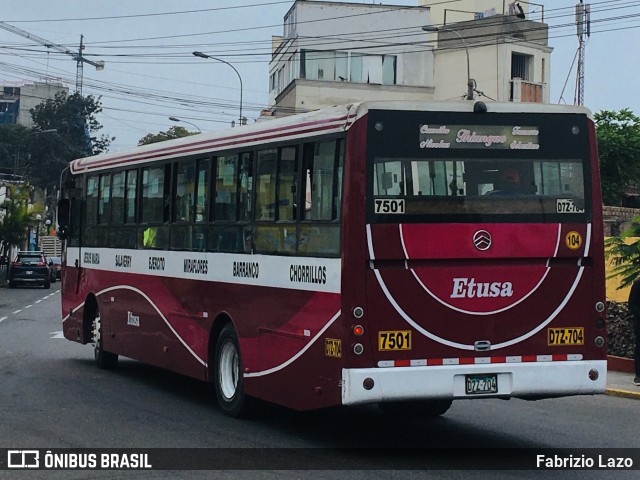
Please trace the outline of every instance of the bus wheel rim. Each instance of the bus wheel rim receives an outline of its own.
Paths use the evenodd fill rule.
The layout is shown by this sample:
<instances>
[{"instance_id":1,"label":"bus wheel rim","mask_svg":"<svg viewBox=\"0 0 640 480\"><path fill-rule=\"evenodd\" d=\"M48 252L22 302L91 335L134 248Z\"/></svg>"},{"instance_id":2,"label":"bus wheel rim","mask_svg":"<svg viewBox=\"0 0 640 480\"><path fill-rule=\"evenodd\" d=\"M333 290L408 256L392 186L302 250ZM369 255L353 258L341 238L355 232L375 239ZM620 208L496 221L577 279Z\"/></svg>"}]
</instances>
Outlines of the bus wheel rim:
<instances>
[{"instance_id":1,"label":"bus wheel rim","mask_svg":"<svg viewBox=\"0 0 640 480\"><path fill-rule=\"evenodd\" d=\"M93 338L93 342L92 343L94 347L94 350L97 351L101 348L100 342L101 328L101 323L100 316L98 316L94 319L93 326L93 330L92 334Z\"/></svg>"},{"instance_id":2,"label":"bus wheel rim","mask_svg":"<svg viewBox=\"0 0 640 480\"><path fill-rule=\"evenodd\" d=\"M232 342L226 342L223 346L221 352L219 366L219 383L221 392L225 398L229 400L233 398L237 391L239 375L239 361L237 349Z\"/></svg>"}]
</instances>

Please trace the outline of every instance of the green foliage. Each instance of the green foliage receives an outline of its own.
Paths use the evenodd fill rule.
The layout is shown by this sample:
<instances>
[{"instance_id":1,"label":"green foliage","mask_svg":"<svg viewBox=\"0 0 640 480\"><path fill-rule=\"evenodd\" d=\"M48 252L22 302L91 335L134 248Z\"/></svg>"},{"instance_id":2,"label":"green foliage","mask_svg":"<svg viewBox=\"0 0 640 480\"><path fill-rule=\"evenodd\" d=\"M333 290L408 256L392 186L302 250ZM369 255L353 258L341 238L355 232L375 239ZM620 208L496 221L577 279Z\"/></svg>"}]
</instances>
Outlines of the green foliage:
<instances>
[{"instance_id":1,"label":"green foliage","mask_svg":"<svg viewBox=\"0 0 640 480\"><path fill-rule=\"evenodd\" d=\"M615 278L620 277L619 289L629 286L640 274L640 217L636 217L632 222L632 226L617 237L611 237L605 240L605 254L607 259L611 261L612 267L611 273L607 278ZM631 239L637 237L635 240Z\"/></svg>"},{"instance_id":2,"label":"green foliage","mask_svg":"<svg viewBox=\"0 0 640 480\"><path fill-rule=\"evenodd\" d=\"M11 246L22 246L27 239L27 228L31 219L28 212L29 194L29 185L24 185L18 186L12 185L7 187L7 199L0 205L0 209L4 211L4 215L0 223L0 257L7 255Z\"/></svg>"},{"instance_id":3,"label":"green foliage","mask_svg":"<svg viewBox=\"0 0 640 480\"><path fill-rule=\"evenodd\" d=\"M602 183L603 201L605 205L619 205L622 193L627 185L640 184L640 162L638 158L640 154L640 117L636 116L628 109L623 109L619 111L602 111L594 115L596 126Z\"/></svg>"},{"instance_id":4,"label":"green foliage","mask_svg":"<svg viewBox=\"0 0 640 480\"><path fill-rule=\"evenodd\" d=\"M0 173L7 175L12 175L15 171L15 162L17 157L21 152L18 151L18 147L24 144L26 138L30 131L30 130L21 125L10 124L0 126Z\"/></svg>"},{"instance_id":5,"label":"green foliage","mask_svg":"<svg viewBox=\"0 0 640 480\"><path fill-rule=\"evenodd\" d=\"M76 92L68 96L64 93L60 93L53 99L48 99L30 111L34 124L34 132L56 129L56 133L30 135L24 149L20 161L25 167L25 175L30 178L31 183L50 190L58 184L61 172L71 160L106 152L113 138L97 134L102 127L95 117L102 111L101 101L90 95L85 97Z\"/></svg>"},{"instance_id":6,"label":"green foliage","mask_svg":"<svg viewBox=\"0 0 640 480\"><path fill-rule=\"evenodd\" d=\"M198 134L198 132L190 132L185 128L181 126L172 126L168 131L164 132L160 132L157 134L148 134L138 141L138 145L146 145L160 142L164 141Z\"/></svg>"}]
</instances>

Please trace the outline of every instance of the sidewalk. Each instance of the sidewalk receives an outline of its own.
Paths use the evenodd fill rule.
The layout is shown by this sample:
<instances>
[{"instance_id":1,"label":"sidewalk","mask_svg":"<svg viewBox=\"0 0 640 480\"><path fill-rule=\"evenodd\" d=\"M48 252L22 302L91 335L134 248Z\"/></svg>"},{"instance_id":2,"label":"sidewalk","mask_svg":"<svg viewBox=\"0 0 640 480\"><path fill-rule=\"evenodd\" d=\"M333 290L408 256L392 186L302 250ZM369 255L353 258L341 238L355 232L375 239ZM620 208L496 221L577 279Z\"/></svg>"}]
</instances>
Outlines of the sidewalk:
<instances>
[{"instance_id":1,"label":"sidewalk","mask_svg":"<svg viewBox=\"0 0 640 480\"><path fill-rule=\"evenodd\" d=\"M607 372L607 377L606 394L630 398L640 399L640 386L636 386L633 384L634 374L632 373L609 370Z\"/></svg>"}]
</instances>

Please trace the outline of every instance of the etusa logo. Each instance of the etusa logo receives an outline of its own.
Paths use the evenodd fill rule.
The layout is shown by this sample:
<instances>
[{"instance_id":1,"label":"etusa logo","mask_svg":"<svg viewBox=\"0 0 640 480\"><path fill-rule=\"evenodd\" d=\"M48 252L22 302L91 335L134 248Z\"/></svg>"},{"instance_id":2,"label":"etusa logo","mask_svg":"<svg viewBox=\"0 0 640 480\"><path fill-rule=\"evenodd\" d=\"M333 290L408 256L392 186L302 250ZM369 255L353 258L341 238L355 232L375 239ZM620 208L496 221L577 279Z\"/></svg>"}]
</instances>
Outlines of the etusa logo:
<instances>
[{"instance_id":1,"label":"etusa logo","mask_svg":"<svg viewBox=\"0 0 640 480\"><path fill-rule=\"evenodd\" d=\"M513 297L513 286L511 282L476 282L474 278L462 278L453 278L453 289L450 298L484 298L509 297Z\"/></svg>"},{"instance_id":2,"label":"etusa logo","mask_svg":"<svg viewBox=\"0 0 640 480\"><path fill-rule=\"evenodd\" d=\"M473 239L473 243L476 248L481 251L486 251L491 247L492 243L492 238L489 232L485 230L479 230L474 234Z\"/></svg>"}]
</instances>

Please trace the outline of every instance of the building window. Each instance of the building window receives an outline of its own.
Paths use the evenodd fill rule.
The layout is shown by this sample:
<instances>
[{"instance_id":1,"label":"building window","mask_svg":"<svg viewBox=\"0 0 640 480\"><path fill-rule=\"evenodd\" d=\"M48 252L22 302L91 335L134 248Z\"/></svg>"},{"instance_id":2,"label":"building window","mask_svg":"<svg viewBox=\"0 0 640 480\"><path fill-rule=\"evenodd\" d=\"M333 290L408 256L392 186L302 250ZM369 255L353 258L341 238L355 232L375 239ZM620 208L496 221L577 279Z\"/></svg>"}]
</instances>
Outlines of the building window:
<instances>
[{"instance_id":1,"label":"building window","mask_svg":"<svg viewBox=\"0 0 640 480\"><path fill-rule=\"evenodd\" d=\"M301 58L301 68L300 77L312 80L347 81L358 83L362 83L396 85L397 55L367 55L359 53L336 51L302 51Z\"/></svg>"},{"instance_id":2,"label":"building window","mask_svg":"<svg viewBox=\"0 0 640 480\"><path fill-rule=\"evenodd\" d=\"M533 58L531 55L526 55L513 52L512 54L511 69L511 78L519 78L526 81L531 81L531 66Z\"/></svg>"},{"instance_id":3,"label":"building window","mask_svg":"<svg viewBox=\"0 0 640 480\"><path fill-rule=\"evenodd\" d=\"M297 13L296 9L292 9L286 16L284 20L284 38L291 38L296 36Z\"/></svg>"}]
</instances>

